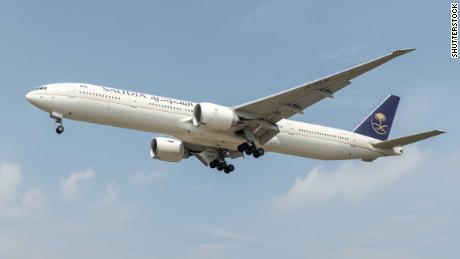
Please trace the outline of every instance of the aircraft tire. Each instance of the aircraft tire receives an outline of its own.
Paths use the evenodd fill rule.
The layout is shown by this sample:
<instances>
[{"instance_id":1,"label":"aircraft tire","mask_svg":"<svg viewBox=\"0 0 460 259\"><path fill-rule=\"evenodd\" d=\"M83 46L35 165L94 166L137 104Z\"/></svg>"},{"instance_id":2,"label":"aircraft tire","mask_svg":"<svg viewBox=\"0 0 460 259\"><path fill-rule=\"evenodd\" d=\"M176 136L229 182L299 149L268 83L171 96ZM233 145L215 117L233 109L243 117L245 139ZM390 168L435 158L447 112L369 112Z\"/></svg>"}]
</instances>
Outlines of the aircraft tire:
<instances>
[{"instance_id":1,"label":"aircraft tire","mask_svg":"<svg viewBox=\"0 0 460 259\"><path fill-rule=\"evenodd\" d=\"M64 127L61 125L59 125L56 129L56 133L58 134L62 134L64 131Z\"/></svg>"}]
</instances>

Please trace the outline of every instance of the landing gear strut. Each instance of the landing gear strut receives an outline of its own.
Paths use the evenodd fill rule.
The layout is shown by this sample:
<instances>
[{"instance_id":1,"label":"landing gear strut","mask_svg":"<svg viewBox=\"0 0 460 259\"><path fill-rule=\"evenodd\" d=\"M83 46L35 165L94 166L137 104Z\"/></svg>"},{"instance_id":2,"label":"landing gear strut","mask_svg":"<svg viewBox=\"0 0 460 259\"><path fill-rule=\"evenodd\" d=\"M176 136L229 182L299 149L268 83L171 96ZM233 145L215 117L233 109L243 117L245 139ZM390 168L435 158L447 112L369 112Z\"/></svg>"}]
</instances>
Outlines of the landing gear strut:
<instances>
[{"instance_id":1,"label":"landing gear strut","mask_svg":"<svg viewBox=\"0 0 460 259\"><path fill-rule=\"evenodd\" d=\"M50 119L51 117L58 125L56 129L56 133L58 134L62 134L64 132L64 128L62 124L62 114L60 114L56 112L52 112L50 115Z\"/></svg>"}]
</instances>

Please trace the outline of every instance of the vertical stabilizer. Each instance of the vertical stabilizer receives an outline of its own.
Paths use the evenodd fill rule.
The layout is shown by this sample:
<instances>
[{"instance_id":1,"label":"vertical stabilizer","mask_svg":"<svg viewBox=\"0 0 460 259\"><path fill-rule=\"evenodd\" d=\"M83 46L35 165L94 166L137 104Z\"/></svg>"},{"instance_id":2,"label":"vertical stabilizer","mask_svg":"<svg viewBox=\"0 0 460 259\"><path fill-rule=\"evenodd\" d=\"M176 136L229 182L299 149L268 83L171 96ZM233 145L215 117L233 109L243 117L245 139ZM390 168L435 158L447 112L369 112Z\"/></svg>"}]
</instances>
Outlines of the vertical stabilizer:
<instances>
[{"instance_id":1,"label":"vertical stabilizer","mask_svg":"<svg viewBox=\"0 0 460 259\"><path fill-rule=\"evenodd\" d=\"M355 128L354 132L363 135L371 137L377 139L382 140L387 140L390 132L395 115L397 108L399 103L400 97L393 95L391 95L385 99L383 103L376 108L367 118L362 121L360 125Z\"/></svg>"}]
</instances>

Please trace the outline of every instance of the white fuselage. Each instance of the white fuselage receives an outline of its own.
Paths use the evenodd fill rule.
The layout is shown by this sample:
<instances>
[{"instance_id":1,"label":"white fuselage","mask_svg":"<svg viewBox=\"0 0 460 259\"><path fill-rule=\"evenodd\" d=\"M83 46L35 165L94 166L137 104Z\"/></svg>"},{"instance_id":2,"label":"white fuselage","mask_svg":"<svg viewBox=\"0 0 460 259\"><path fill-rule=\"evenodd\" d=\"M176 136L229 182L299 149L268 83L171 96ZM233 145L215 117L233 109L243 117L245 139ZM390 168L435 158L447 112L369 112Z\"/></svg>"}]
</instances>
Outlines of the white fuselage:
<instances>
[{"instance_id":1,"label":"white fuselage","mask_svg":"<svg viewBox=\"0 0 460 259\"><path fill-rule=\"evenodd\" d=\"M49 113L57 113L68 119L137 130L148 132L154 132L173 136L186 142L199 145L224 148L235 150L245 139L230 132L222 132L211 130L203 126L195 127L192 123L192 116L195 103L186 101L100 86L76 83L47 84L39 89L29 92L26 97L32 104ZM380 141L348 131L289 120L282 120L277 123L280 132L263 146L264 150L280 153L318 159L333 160L356 159L371 160L381 156L398 155L402 153L402 149L381 150L375 148L371 145Z\"/></svg>"}]
</instances>

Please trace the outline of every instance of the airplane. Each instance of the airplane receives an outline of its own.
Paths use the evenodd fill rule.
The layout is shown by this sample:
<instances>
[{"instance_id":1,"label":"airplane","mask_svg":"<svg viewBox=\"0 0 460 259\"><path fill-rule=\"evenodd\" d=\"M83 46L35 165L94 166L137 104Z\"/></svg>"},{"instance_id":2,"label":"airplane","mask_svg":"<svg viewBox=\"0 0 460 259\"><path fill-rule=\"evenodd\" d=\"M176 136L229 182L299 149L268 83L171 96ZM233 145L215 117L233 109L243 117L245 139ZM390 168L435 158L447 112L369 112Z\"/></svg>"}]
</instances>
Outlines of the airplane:
<instances>
[{"instance_id":1,"label":"airplane","mask_svg":"<svg viewBox=\"0 0 460 259\"><path fill-rule=\"evenodd\" d=\"M339 160L360 159L366 162L371 162L380 157L402 155L404 146L419 141L444 133L440 129L388 140L393 121L400 98L394 95L389 96L352 131L339 129L290 120L288 118L297 114L302 114L305 109L326 98L335 98L334 93L351 84L351 80L397 57L416 49L398 49L384 56L317 80L253 101L231 107L205 102L198 103L108 87L82 83L60 83L43 85L27 93L26 98L31 104L48 113L57 124L56 133L60 134L64 132L63 119L68 119L142 131L158 133L174 137L155 137L150 143L150 156L154 159L171 162L178 162L193 155L206 166L228 173L234 171L235 166L227 162L227 158L233 159L251 155L256 159L268 152L273 152L321 160Z\"/></svg>"}]
</instances>

